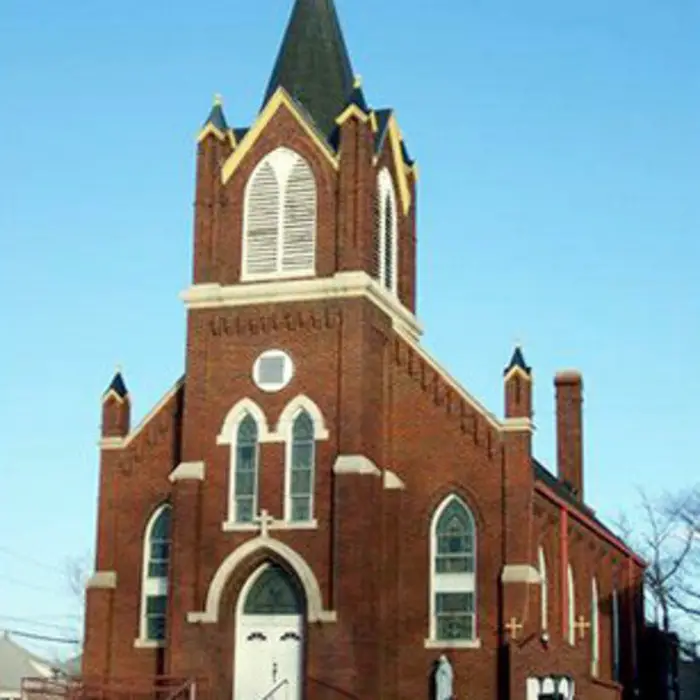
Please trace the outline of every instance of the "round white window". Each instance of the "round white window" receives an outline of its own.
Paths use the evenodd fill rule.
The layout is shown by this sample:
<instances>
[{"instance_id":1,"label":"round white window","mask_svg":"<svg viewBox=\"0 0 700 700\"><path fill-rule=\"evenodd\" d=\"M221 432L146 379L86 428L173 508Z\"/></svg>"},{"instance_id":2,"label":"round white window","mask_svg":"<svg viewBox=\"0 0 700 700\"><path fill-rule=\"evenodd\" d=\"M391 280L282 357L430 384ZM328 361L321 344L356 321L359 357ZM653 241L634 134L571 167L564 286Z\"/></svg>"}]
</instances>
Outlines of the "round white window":
<instances>
[{"instance_id":1,"label":"round white window","mask_svg":"<svg viewBox=\"0 0 700 700\"><path fill-rule=\"evenodd\" d=\"M268 350L261 354L254 363L253 370L253 379L256 385L265 392L274 392L279 391L288 385L293 376L294 370L293 362L286 352L279 350Z\"/></svg>"}]
</instances>

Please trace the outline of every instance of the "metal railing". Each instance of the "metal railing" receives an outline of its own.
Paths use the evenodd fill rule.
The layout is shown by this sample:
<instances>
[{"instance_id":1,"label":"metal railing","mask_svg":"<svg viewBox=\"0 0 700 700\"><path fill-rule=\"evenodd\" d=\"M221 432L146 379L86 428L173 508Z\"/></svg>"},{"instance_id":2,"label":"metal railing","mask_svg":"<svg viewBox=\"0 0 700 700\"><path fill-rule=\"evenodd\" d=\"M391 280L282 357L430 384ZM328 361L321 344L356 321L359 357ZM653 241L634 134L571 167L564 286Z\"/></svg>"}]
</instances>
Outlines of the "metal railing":
<instances>
[{"instance_id":1,"label":"metal railing","mask_svg":"<svg viewBox=\"0 0 700 700\"><path fill-rule=\"evenodd\" d=\"M283 687L289 685L289 680L286 678L276 684L268 693L263 696L260 700L268 700L279 690Z\"/></svg>"}]
</instances>

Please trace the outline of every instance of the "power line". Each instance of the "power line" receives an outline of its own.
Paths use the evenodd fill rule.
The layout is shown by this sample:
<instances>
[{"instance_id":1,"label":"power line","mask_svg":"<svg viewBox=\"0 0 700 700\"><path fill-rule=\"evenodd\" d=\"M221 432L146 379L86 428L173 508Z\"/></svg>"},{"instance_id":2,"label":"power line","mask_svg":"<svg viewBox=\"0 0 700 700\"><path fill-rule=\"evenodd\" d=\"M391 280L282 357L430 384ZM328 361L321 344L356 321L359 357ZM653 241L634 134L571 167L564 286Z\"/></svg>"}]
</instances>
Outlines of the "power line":
<instances>
[{"instance_id":1,"label":"power line","mask_svg":"<svg viewBox=\"0 0 700 700\"><path fill-rule=\"evenodd\" d=\"M0 579L0 583L6 583L12 585L21 587L26 589L44 593L49 593L55 595L59 595L57 590L24 581L7 576L4 573Z\"/></svg>"},{"instance_id":2,"label":"power line","mask_svg":"<svg viewBox=\"0 0 700 700\"><path fill-rule=\"evenodd\" d=\"M67 623L61 624L46 622L41 622L31 618L5 615L0 614L0 620L34 626L35 627L42 627L56 629L64 632L69 629L72 633L74 627L78 624L77 620L72 623Z\"/></svg>"},{"instance_id":3,"label":"power line","mask_svg":"<svg viewBox=\"0 0 700 700\"><path fill-rule=\"evenodd\" d=\"M4 631L15 636L34 640L51 642L55 643L80 644L81 640L62 637L54 637L11 629L5 629Z\"/></svg>"},{"instance_id":4,"label":"power line","mask_svg":"<svg viewBox=\"0 0 700 700\"><path fill-rule=\"evenodd\" d=\"M15 559L29 564L42 569L63 575L66 575L67 571L60 569L56 566L51 565L11 549L4 545L0 545L0 552Z\"/></svg>"}]
</instances>

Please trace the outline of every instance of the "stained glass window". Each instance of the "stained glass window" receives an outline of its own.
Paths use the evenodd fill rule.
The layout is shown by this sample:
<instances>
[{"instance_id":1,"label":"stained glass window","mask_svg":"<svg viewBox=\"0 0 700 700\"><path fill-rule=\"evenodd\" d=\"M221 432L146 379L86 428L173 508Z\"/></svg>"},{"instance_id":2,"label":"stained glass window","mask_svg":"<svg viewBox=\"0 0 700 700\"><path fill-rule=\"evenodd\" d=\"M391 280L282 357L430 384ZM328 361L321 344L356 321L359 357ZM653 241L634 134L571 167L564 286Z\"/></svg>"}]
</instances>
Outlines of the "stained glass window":
<instances>
[{"instance_id":1,"label":"stained glass window","mask_svg":"<svg viewBox=\"0 0 700 700\"><path fill-rule=\"evenodd\" d=\"M315 446L313 421L306 411L302 411L295 420L292 429L292 443L291 452L289 504L290 510L290 519L295 522L312 520L312 508L314 477Z\"/></svg>"},{"instance_id":2,"label":"stained glass window","mask_svg":"<svg viewBox=\"0 0 700 700\"><path fill-rule=\"evenodd\" d=\"M269 565L259 576L248 593L244 605L244 613L256 615L281 615L300 614L302 610L301 597L299 589L292 577L281 567L277 565Z\"/></svg>"},{"instance_id":3,"label":"stained glass window","mask_svg":"<svg viewBox=\"0 0 700 700\"><path fill-rule=\"evenodd\" d=\"M474 573L474 531L471 517L462 504L454 498L444 510L438 522L437 529L437 545L436 568L437 573Z\"/></svg>"},{"instance_id":4,"label":"stained glass window","mask_svg":"<svg viewBox=\"0 0 700 700\"><path fill-rule=\"evenodd\" d=\"M235 483L234 488L236 521L241 522L252 522L255 512L257 486L258 432L257 425L252 416L248 414L241 422L238 429L236 448Z\"/></svg>"}]
</instances>

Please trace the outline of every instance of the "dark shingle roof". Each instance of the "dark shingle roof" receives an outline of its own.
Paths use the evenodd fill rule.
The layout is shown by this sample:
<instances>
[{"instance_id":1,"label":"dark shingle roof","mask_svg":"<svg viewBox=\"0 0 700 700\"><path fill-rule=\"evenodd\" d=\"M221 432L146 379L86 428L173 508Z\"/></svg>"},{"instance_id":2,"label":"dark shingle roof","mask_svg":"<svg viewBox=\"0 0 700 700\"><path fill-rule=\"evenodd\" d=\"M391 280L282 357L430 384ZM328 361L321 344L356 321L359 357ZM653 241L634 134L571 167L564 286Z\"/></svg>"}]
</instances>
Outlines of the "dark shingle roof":
<instances>
[{"instance_id":1,"label":"dark shingle roof","mask_svg":"<svg viewBox=\"0 0 700 700\"><path fill-rule=\"evenodd\" d=\"M526 374L531 375L531 367L526 364L521 347L517 346L514 351L513 355L508 365L504 371L504 375L511 371L515 366L525 371Z\"/></svg>"},{"instance_id":2,"label":"dark shingle roof","mask_svg":"<svg viewBox=\"0 0 700 700\"><path fill-rule=\"evenodd\" d=\"M111 391L115 392L120 398L124 398L127 396L128 392L125 382L122 375L120 371L117 371L114 376L110 384L104 393L107 394Z\"/></svg>"},{"instance_id":3,"label":"dark shingle roof","mask_svg":"<svg viewBox=\"0 0 700 700\"><path fill-rule=\"evenodd\" d=\"M286 32L264 98L263 107L281 85L288 93L305 107L318 127L326 137L332 132L336 118L343 110L353 89L353 71L333 0L296 0Z\"/></svg>"},{"instance_id":4,"label":"dark shingle roof","mask_svg":"<svg viewBox=\"0 0 700 700\"><path fill-rule=\"evenodd\" d=\"M379 110L375 110L375 115L377 123L377 132L375 135L375 152L380 152L381 150L388 131L389 120L393 112L391 109L381 109Z\"/></svg>"},{"instance_id":5,"label":"dark shingle roof","mask_svg":"<svg viewBox=\"0 0 700 700\"><path fill-rule=\"evenodd\" d=\"M210 124L221 131L227 131L228 127L220 100L217 98L206 121L204 122L203 128Z\"/></svg>"}]
</instances>

